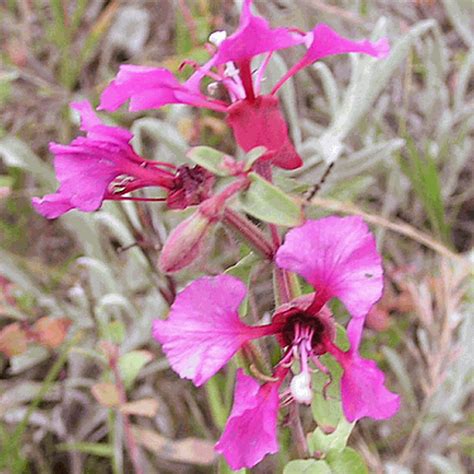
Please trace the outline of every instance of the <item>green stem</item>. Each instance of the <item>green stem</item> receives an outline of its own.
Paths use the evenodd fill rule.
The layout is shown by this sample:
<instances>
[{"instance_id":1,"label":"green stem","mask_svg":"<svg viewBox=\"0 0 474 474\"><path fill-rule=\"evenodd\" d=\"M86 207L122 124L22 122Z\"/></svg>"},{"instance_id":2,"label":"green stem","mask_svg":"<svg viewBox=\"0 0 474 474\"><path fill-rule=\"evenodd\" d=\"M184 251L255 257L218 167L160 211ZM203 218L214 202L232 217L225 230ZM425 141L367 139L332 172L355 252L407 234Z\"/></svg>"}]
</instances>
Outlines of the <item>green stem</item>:
<instances>
[{"instance_id":1,"label":"green stem","mask_svg":"<svg viewBox=\"0 0 474 474\"><path fill-rule=\"evenodd\" d=\"M212 377L205 386L206 387L207 395L212 417L217 427L221 430L223 429L225 425L227 420L228 412L224 404L221 396L221 392L218 381L216 377Z\"/></svg>"},{"instance_id":2,"label":"green stem","mask_svg":"<svg viewBox=\"0 0 474 474\"><path fill-rule=\"evenodd\" d=\"M120 469L116 454L115 443L116 443L115 430L116 415L113 409L109 409L107 422L108 426L108 442L113 451L112 462L112 470L113 474L122 474L122 470Z\"/></svg>"}]
</instances>

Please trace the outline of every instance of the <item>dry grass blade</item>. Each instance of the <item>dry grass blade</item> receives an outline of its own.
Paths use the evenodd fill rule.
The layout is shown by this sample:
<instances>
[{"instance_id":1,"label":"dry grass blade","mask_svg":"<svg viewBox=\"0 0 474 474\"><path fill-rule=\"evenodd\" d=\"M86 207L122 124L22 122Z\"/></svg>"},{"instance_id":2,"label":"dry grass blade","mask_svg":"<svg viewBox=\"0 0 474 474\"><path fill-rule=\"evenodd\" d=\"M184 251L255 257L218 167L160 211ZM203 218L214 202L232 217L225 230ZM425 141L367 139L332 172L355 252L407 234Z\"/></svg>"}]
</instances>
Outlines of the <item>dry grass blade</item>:
<instances>
[{"instance_id":1,"label":"dry grass blade","mask_svg":"<svg viewBox=\"0 0 474 474\"><path fill-rule=\"evenodd\" d=\"M147 398L126 403L119 408L120 412L124 414L151 417L155 416L157 413L159 405L157 400L153 398Z\"/></svg>"},{"instance_id":2,"label":"dry grass blade","mask_svg":"<svg viewBox=\"0 0 474 474\"><path fill-rule=\"evenodd\" d=\"M138 444L142 445L154 453L159 457L172 461L192 464L207 465L212 464L216 458L216 454L214 450L213 442L191 437L180 440L172 440L159 434L154 431L137 427L133 427L133 434Z\"/></svg>"},{"instance_id":3,"label":"dry grass blade","mask_svg":"<svg viewBox=\"0 0 474 474\"><path fill-rule=\"evenodd\" d=\"M364 218L367 222L384 227L392 231L408 237L433 250L442 255L461 263L466 264L465 260L438 241L434 239L410 225L404 222L398 221L390 221L380 216L366 212L358 207L351 203L331 199L321 198L316 196L311 199L311 205L320 207L331 211L360 216Z\"/></svg>"}]
</instances>

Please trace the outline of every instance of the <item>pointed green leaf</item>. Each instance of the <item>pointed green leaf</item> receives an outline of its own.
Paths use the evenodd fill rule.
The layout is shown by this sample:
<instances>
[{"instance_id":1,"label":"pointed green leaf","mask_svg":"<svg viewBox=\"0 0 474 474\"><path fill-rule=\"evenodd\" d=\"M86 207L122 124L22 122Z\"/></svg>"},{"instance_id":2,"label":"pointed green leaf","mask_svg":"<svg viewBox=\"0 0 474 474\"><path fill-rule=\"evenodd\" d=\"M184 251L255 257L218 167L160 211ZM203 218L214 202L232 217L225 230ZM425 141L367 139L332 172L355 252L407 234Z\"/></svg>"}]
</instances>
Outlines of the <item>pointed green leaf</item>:
<instances>
[{"instance_id":1,"label":"pointed green leaf","mask_svg":"<svg viewBox=\"0 0 474 474\"><path fill-rule=\"evenodd\" d=\"M424 207L432 228L445 243L450 243L451 233L448 223L446 221L446 216L444 202L442 192L442 184L435 160L431 157L429 153L421 154L418 150L413 139L408 136L407 143L408 158L406 162L402 161L400 163L402 170L412 182L413 189L421 201Z\"/></svg>"},{"instance_id":2,"label":"pointed green leaf","mask_svg":"<svg viewBox=\"0 0 474 474\"><path fill-rule=\"evenodd\" d=\"M259 257L253 252L250 252L246 255L234 265L228 268L225 273L236 277L246 283L247 287L249 286L251 273L252 269L255 268L255 264L259 261ZM244 317L247 313L248 305L248 294L247 294L239 309L239 314Z\"/></svg>"},{"instance_id":3,"label":"pointed green leaf","mask_svg":"<svg viewBox=\"0 0 474 474\"><path fill-rule=\"evenodd\" d=\"M318 427L308 438L308 444L311 452L318 452L327 453L334 450L339 451L345 448L348 439L351 433L355 423L350 423L342 416L335 430L331 434L326 434Z\"/></svg>"},{"instance_id":4,"label":"pointed green leaf","mask_svg":"<svg viewBox=\"0 0 474 474\"><path fill-rule=\"evenodd\" d=\"M250 173L251 185L241 196L241 204L245 212L259 219L273 224L291 227L297 226L302 224L304 220L304 216L302 210L302 206L275 186L260 176L255 173Z\"/></svg>"},{"instance_id":5,"label":"pointed green leaf","mask_svg":"<svg viewBox=\"0 0 474 474\"><path fill-rule=\"evenodd\" d=\"M133 384L140 371L153 357L151 353L147 351L143 350L136 350L125 354L120 357L119 362L119 368L122 379L126 389L130 389Z\"/></svg>"},{"instance_id":6,"label":"pointed green leaf","mask_svg":"<svg viewBox=\"0 0 474 474\"><path fill-rule=\"evenodd\" d=\"M254 148L247 153L246 156L245 161L246 159L246 164L245 168L246 170L250 170L255 162L263 155L264 155L267 150L265 147L261 146Z\"/></svg>"},{"instance_id":7,"label":"pointed green leaf","mask_svg":"<svg viewBox=\"0 0 474 474\"><path fill-rule=\"evenodd\" d=\"M309 460L295 460L288 463L283 470L283 474L333 474L330 468L326 462L321 460L307 459Z\"/></svg>"},{"instance_id":8,"label":"pointed green leaf","mask_svg":"<svg viewBox=\"0 0 474 474\"><path fill-rule=\"evenodd\" d=\"M348 447L341 451L336 450L329 452L326 459L333 474L368 474L368 469L361 455L352 448Z\"/></svg>"},{"instance_id":9,"label":"pointed green leaf","mask_svg":"<svg viewBox=\"0 0 474 474\"><path fill-rule=\"evenodd\" d=\"M224 164L224 158L233 159L222 152L207 146L198 146L189 150L186 155L190 159L197 164L218 176L230 176L230 170Z\"/></svg>"},{"instance_id":10,"label":"pointed green leaf","mask_svg":"<svg viewBox=\"0 0 474 474\"><path fill-rule=\"evenodd\" d=\"M97 456L104 457L113 457L113 449L109 444L101 443L77 442L75 443L61 443L57 445L56 449L59 451L74 452L78 452Z\"/></svg>"}]
</instances>

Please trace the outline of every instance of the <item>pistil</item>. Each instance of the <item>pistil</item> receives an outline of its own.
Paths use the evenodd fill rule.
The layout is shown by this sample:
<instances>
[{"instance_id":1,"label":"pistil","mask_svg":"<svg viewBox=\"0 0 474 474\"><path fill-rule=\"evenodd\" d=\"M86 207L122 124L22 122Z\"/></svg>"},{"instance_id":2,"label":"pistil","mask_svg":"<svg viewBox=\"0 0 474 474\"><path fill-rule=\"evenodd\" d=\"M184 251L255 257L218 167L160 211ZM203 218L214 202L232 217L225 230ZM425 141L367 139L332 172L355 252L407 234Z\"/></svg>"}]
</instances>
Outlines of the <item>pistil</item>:
<instances>
[{"instance_id":1,"label":"pistil","mask_svg":"<svg viewBox=\"0 0 474 474\"><path fill-rule=\"evenodd\" d=\"M314 328L297 322L295 325L294 333L293 350L294 355L300 362L300 373L293 377L290 384L290 391L295 401L308 405L310 404L313 398L313 394L311 384L311 370L308 364L308 358L311 357L312 349L312 340L314 333Z\"/></svg>"}]
</instances>

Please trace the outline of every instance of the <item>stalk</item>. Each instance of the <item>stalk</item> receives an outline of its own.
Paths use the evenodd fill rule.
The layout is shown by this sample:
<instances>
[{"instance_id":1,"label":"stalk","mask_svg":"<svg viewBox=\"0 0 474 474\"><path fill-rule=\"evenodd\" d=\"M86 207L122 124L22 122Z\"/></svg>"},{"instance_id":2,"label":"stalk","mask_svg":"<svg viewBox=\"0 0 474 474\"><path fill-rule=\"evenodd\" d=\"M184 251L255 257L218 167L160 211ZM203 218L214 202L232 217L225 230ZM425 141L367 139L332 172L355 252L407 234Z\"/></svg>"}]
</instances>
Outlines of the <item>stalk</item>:
<instances>
[{"instance_id":1,"label":"stalk","mask_svg":"<svg viewBox=\"0 0 474 474\"><path fill-rule=\"evenodd\" d=\"M224 217L223 221L230 227L237 231L249 244L253 248L264 257L268 260L273 260L274 251L274 247L261 230L249 220L237 212L227 207L224 212Z\"/></svg>"}]
</instances>

